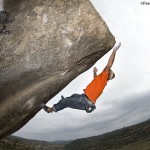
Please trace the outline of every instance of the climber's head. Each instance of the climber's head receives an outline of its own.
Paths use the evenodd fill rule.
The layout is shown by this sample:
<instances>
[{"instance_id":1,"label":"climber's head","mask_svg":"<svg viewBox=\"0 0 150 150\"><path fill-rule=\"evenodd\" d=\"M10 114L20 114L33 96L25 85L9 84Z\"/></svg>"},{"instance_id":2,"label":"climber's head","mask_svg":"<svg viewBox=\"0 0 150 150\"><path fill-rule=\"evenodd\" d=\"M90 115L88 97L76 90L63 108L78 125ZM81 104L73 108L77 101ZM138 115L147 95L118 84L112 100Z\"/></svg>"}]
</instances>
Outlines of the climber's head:
<instances>
[{"instance_id":1,"label":"climber's head","mask_svg":"<svg viewBox=\"0 0 150 150\"><path fill-rule=\"evenodd\" d=\"M111 80L115 78L115 73L110 69L109 71L108 80Z\"/></svg>"}]
</instances>

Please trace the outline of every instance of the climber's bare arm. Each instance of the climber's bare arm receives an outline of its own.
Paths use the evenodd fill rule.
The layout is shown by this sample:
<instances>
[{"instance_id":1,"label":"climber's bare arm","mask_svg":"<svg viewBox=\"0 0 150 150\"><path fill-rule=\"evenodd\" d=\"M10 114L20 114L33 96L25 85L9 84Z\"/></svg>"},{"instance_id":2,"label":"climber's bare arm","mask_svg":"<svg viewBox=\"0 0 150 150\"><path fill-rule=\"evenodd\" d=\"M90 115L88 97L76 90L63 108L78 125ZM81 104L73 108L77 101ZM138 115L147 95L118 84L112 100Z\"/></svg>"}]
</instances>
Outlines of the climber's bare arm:
<instances>
[{"instance_id":1,"label":"climber's bare arm","mask_svg":"<svg viewBox=\"0 0 150 150\"><path fill-rule=\"evenodd\" d=\"M95 66L93 69L93 73L94 79L97 75L97 72L98 70Z\"/></svg>"},{"instance_id":2,"label":"climber's bare arm","mask_svg":"<svg viewBox=\"0 0 150 150\"><path fill-rule=\"evenodd\" d=\"M116 53L119 48L120 48L121 44L121 41L118 45L113 48L113 51L111 55L105 68L104 67L104 71L109 71L112 66L114 62Z\"/></svg>"}]
</instances>

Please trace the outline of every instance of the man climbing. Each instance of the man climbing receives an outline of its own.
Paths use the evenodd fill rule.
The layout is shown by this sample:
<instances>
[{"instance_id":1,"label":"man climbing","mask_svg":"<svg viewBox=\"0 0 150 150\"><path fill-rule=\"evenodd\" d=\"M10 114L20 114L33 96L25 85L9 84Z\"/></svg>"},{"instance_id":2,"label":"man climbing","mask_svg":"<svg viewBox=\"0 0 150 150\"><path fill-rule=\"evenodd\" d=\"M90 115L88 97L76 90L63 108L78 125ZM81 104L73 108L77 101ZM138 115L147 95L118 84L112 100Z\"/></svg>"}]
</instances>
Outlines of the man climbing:
<instances>
[{"instance_id":1,"label":"man climbing","mask_svg":"<svg viewBox=\"0 0 150 150\"><path fill-rule=\"evenodd\" d=\"M82 110L84 110L88 113L92 112L96 107L95 105L96 101L98 98L102 93L106 85L108 80L112 80L115 76L115 74L111 69L112 65L113 65L116 53L119 48L120 48L121 44L120 42L116 47L113 48L113 51L110 57L106 66L100 74L98 76L97 73L98 69L95 67L93 68L93 72L94 78L90 84L83 90L84 92L84 94L73 94L72 96L64 98L63 96L62 96L60 101L56 104L53 105L53 107L48 107L44 104L42 104L42 108L48 113L55 112L57 112L64 109L65 108L69 107L70 108Z\"/></svg>"}]
</instances>

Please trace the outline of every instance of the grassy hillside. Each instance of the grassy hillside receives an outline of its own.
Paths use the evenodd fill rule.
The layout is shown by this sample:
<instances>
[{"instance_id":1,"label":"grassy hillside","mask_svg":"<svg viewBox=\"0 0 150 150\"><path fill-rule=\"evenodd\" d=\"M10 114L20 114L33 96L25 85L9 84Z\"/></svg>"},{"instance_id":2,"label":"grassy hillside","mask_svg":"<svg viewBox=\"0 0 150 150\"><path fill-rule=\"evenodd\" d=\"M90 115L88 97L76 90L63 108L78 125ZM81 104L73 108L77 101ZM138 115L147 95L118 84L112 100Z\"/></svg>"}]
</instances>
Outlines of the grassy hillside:
<instances>
[{"instance_id":1,"label":"grassy hillside","mask_svg":"<svg viewBox=\"0 0 150 150\"><path fill-rule=\"evenodd\" d=\"M42 141L34 140L30 140L18 137L12 136L5 138L0 141L0 150L62 150L64 145L65 144L69 142L62 142L64 141L56 142L50 142Z\"/></svg>"},{"instance_id":2,"label":"grassy hillside","mask_svg":"<svg viewBox=\"0 0 150 150\"><path fill-rule=\"evenodd\" d=\"M66 145L65 148L67 150L107 150L111 149L118 150L150 150L150 120L149 120L142 123L128 127L124 128L108 133L98 136L80 139L74 141Z\"/></svg>"},{"instance_id":3,"label":"grassy hillside","mask_svg":"<svg viewBox=\"0 0 150 150\"><path fill-rule=\"evenodd\" d=\"M33 147L28 145L25 145L21 143L16 140L11 139L7 138L3 139L0 141L0 150L37 150Z\"/></svg>"}]
</instances>

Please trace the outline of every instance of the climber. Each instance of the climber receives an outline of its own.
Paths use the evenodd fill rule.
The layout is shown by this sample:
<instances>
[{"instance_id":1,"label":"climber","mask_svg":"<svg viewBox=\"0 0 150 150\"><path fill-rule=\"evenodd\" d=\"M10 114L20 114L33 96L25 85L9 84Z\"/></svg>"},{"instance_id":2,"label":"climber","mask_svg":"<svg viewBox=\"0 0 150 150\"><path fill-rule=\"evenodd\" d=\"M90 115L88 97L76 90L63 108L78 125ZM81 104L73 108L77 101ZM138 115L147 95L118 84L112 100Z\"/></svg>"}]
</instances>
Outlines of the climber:
<instances>
[{"instance_id":1,"label":"climber","mask_svg":"<svg viewBox=\"0 0 150 150\"><path fill-rule=\"evenodd\" d=\"M53 105L53 107L49 107L44 104L42 104L42 108L48 113L55 112L57 112L64 109L65 108L69 107L70 108L82 110L84 110L88 113L92 112L96 107L95 105L96 101L98 98L102 93L106 85L108 80L113 80L111 79L115 78L115 74L111 69L112 65L113 65L116 53L119 48L120 48L121 44L120 42L116 47L113 48L113 51L110 57L106 66L100 74L98 76L97 73L98 69L95 67L93 68L93 72L94 78L90 84L83 90L84 92L84 94L73 94L72 96L64 98L65 97L61 96L61 100L56 104Z\"/></svg>"}]
</instances>

